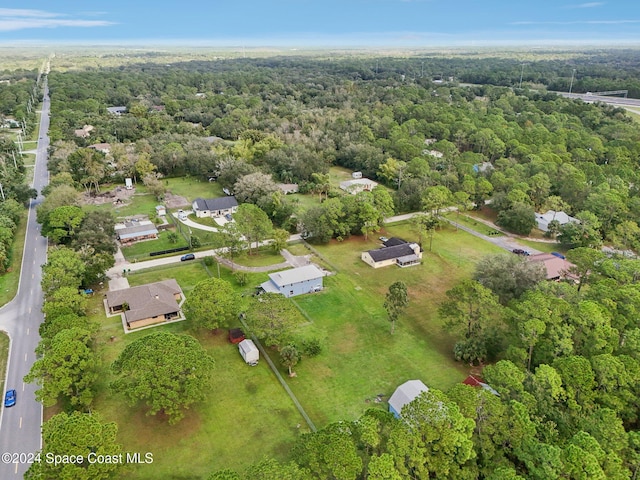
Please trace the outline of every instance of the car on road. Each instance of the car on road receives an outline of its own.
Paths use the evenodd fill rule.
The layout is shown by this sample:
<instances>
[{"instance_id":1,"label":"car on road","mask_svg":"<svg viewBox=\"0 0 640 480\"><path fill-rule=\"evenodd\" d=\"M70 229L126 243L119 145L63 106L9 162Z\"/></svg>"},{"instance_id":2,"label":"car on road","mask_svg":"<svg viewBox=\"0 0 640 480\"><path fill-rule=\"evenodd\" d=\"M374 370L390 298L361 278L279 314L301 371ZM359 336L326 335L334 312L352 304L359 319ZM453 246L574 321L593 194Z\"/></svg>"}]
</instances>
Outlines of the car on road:
<instances>
[{"instance_id":1,"label":"car on road","mask_svg":"<svg viewBox=\"0 0 640 480\"><path fill-rule=\"evenodd\" d=\"M184 255L183 255L180 260L182 261L186 261L193 260L195 259L195 255L192 253Z\"/></svg>"},{"instance_id":2,"label":"car on road","mask_svg":"<svg viewBox=\"0 0 640 480\"><path fill-rule=\"evenodd\" d=\"M6 392L5 396L4 405L6 407L11 407L15 405L16 401L16 391L15 389L11 389Z\"/></svg>"},{"instance_id":3,"label":"car on road","mask_svg":"<svg viewBox=\"0 0 640 480\"><path fill-rule=\"evenodd\" d=\"M512 253L519 255L527 256L531 255L527 251L522 249L517 248L512 250Z\"/></svg>"},{"instance_id":4,"label":"car on road","mask_svg":"<svg viewBox=\"0 0 640 480\"><path fill-rule=\"evenodd\" d=\"M558 252L551 252L551 255L555 256L564 260L565 259L567 258L562 254Z\"/></svg>"}]
</instances>

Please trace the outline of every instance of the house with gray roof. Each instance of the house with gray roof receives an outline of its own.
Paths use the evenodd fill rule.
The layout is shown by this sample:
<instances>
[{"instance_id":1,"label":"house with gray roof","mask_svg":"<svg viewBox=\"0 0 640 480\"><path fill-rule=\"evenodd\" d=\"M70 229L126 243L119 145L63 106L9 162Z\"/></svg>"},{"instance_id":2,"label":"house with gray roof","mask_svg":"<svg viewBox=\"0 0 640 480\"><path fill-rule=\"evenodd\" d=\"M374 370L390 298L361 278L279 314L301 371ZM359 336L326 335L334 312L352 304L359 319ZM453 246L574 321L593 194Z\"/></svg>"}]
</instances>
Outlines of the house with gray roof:
<instances>
[{"instance_id":1,"label":"house with gray roof","mask_svg":"<svg viewBox=\"0 0 640 480\"><path fill-rule=\"evenodd\" d=\"M389 410L396 418L400 418L403 407L417 398L421 393L429 391L428 387L420 380L409 380L398 387L389 399Z\"/></svg>"},{"instance_id":2,"label":"house with gray roof","mask_svg":"<svg viewBox=\"0 0 640 480\"><path fill-rule=\"evenodd\" d=\"M121 244L126 245L146 240L158 239L158 231L154 223L147 219L148 220L134 220L116 224L114 227L117 239Z\"/></svg>"},{"instance_id":3,"label":"house with gray roof","mask_svg":"<svg viewBox=\"0 0 640 480\"><path fill-rule=\"evenodd\" d=\"M156 324L164 323L182 318L181 305L184 299L183 292L174 278L163 281L119 290L111 291L106 294L105 304L108 315L121 314L127 329L130 330Z\"/></svg>"},{"instance_id":4,"label":"house with gray roof","mask_svg":"<svg viewBox=\"0 0 640 480\"><path fill-rule=\"evenodd\" d=\"M366 251L361 254L361 259L373 268L379 268L392 265L396 265L402 268L421 264L422 252L419 245L415 243L409 243L403 240L394 237L385 242L384 246L378 249Z\"/></svg>"},{"instance_id":5,"label":"house with gray roof","mask_svg":"<svg viewBox=\"0 0 640 480\"><path fill-rule=\"evenodd\" d=\"M308 293L319 292L323 287L323 278L326 274L314 264L304 266L292 269L269 274L270 280L261 284L261 288L264 292L271 293L279 293L287 297L295 296Z\"/></svg>"},{"instance_id":6,"label":"house with gray roof","mask_svg":"<svg viewBox=\"0 0 640 480\"><path fill-rule=\"evenodd\" d=\"M208 199L196 198L192 205L193 210L198 218L205 217L221 217L226 215L235 213L237 211L238 203L235 197L231 195L228 196Z\"/></svg>"}]
</instances>

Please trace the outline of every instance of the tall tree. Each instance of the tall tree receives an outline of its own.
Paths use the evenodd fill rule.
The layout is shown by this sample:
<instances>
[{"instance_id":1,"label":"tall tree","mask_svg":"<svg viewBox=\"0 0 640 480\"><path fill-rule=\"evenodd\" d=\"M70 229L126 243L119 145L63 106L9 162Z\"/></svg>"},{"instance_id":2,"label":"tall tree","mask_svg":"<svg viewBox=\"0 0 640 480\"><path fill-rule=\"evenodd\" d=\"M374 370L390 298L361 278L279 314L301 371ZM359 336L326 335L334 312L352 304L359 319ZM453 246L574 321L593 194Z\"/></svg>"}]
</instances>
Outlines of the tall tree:
<instances>
[{"instance_id":1,"label":"tall tree","mask_svg":"<svg viewBox=\"0 0 640 480\"><path fill-rule=\"evenodd\" d=\"M397 281L390 286L385 297L384 307L387 312L388 317L391 324L391 334L393 334L395 329L395 324L399 315L405 310L409 303L408 293L406 284L401 281Z\"/></svg>"},{"instance_id":2,"label":"tall tree","mask_svg":"<svg viewBox=\"0 0 640 480\"><path fill-rule=\"evenodd\" d=\"M183 306L183 310L186 318L197 328L204 328L212 330L222 327L228 326L236 319L240 309L240 299L229 282L216 278L209 278L198 283L189 294Z\"/></svg>"},{"instance_id":3,"label":"tall tree","mask_svg":"<svg viewBox=\"0 0 640 480\"><path fill-rule=\"evenodd\" d=\"M41 356L35 361L29 373L23 380L27 383L36 382L42 386L36 393L36 398L46 406L53 406L61 396L68 398L73 406L85 409L90 407L94 396L94 384L98 378L98 370L99 360L91 345L92 341L90 332L76 327L72 327L61 331L52 338L45 349L40 348L38 351Z\"/></svg>"},{"instance_id":4,"label":"tall tree","mask_svg":"<svg viewBox=\"0 0 640 480\"><path fill-rule=\"evenodd\" d=\"M272 234L273 226L266 213L257 206L250 204L241 204L234 216L238 225L238 229L244 236L248 244L249 254L251 254L255 244L265 240Z\"/></svg>"},{"instance_id":5,"label":"tall tree","mask_svg":"<svg viewBox=\"0 0 640 480\"><path fill-rule=\"evenodd\" d=\"M143 400L149 409L148 415L164 414L168 416L170 424L174 424L184 417L185 411L197 402L204 399L210 382L214 362L196 339L188 335L167 333L154 333L142 337L127 345L113 364L112 369L117 378L111 384L114 391L123 395L131 405Z\"/></svg>"},{"instance_id":6,"label":"tall tree","mask_svg":"<svg viewBox=\"0 0 640 480\"><path fill-rule=\"evenodd\" d=\"M278 293L265 293L251 300L247 313L247 322L252 332L268 346L275 345L281 345L285 343L289 337L292 330L295 325L295 319L299 314L289 299Z\"/></svg>"},{"instance_id":7,"label":"tall tree","mask_svg":"<svg viewBox=\"0 0 640 480\"><path fill-rule=\"evenodd\" d=\"M42 429L43 447L41 453L42 461L32 463L24 477L32 480L39 479L45 480L60 479L102 479L121 478L123 463L100 461L89 462L89 455L105 455L114 460L123 454L122 448L117 442L118 427L114 422L105 423L99 414L74 412L70 414L63 412L54 416L43 424ZM80 457L84 460L80 463L44 461L45 459L56 455L64 455Z\"/></svg>"}]
</instances>

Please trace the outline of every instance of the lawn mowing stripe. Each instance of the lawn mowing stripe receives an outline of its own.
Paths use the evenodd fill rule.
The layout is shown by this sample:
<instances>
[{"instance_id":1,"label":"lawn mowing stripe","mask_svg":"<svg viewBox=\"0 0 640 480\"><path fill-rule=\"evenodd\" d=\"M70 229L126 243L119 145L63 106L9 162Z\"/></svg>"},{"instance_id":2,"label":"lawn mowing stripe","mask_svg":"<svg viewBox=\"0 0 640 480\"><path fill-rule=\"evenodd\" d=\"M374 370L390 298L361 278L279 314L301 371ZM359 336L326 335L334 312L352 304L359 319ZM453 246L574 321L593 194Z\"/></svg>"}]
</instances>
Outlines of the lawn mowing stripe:
<instances>
[{"instance_id":1,"label":"lawn mowing stripe","mask_svg":"<svg viewBox=\"0 0 640 480\"><path fill-rule=\"evenodd\" d=\"M317 429L312 421L280 373L257 338L252 333L251 337L254 342L272 370L300 413L307 423L309 427L315 433ZM239 320L246 331L250 331L244 320L241 317Z\"/></svg>"}]
</instances>

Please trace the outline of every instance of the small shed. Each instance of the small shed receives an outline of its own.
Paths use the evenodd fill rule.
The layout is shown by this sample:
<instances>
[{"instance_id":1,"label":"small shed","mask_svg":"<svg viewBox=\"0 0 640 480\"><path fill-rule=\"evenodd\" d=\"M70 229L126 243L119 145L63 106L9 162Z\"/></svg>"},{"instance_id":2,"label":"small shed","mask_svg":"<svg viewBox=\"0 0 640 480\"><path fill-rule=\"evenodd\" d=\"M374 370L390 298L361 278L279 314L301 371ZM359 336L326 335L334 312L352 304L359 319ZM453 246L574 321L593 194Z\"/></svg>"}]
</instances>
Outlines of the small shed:
<instances>
[{"instance_id":1,"label":"small shed","mask_svg":"<svg viewBox=\"0 0 640 480\"><path fill-rule=\"evenodd\" d=\"M259 356L259 351L253 341L249 339L246 339L238 343L238 349L244 360L248 365L254 366L258 364Z\"/></svg>"},{"instance_id":2,"label":"small shed","mask_svg":"<svg viewBox=\"0 0 640 480\"><path fill-rule=\"evenodd\" d=\"M161 216L166 216L166 209L164 205L158 205L155 207L156 215Z\"/></svg>"},{"instance_id":3,"label":"small shed","mask_svg":"<svg viewBox=\"0 0 640 480\"><path fill-rule=\"evenodd\" d=\"M389 410L396 418L400 418L402 409L405 405L411 402L423 392L428 392L428 387L420 380L410 380L397 387L397 388L389 400Z\"/></svg>"}]
</instances>

